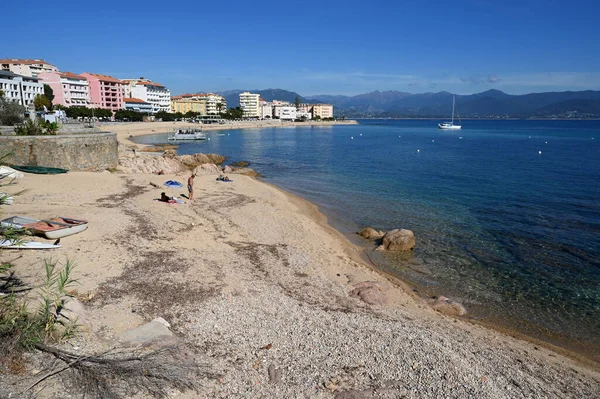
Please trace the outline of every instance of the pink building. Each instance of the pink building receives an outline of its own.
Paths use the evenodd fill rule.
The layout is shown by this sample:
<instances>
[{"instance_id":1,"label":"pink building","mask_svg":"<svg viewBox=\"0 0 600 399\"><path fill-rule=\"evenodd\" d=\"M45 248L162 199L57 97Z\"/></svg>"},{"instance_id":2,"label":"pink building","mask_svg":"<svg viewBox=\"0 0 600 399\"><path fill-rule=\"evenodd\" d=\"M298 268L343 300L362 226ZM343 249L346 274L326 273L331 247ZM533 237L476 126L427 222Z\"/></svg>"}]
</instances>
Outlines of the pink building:
<instances>
[{"instance_id":1,"label":"pink building","mask_svg":"<svg viewBox=\"0 0 600 399\"><path fill-rule=\"evenodd\" d=\"M59 104L68 107L73 106L86 107L90 107L89 85L86 77L69 72L43 72L38 74L38 78L41 79L41 83L47 84L52 88L54 96L53 104L57 105Z\"/></svg>"},{"instance_id":2,"label":"pink building","mask_svg":"<svg viewBox=\"0 0 600 399\"><path fill-rule=\"evenodd\" d=\"M88 80L91 103L92 107L102 108L116 111L124 108L122 88L120 80L110 76L98 74L86 73L82 73L81 76L84 76Z\"/></svg>"}]
</instances>

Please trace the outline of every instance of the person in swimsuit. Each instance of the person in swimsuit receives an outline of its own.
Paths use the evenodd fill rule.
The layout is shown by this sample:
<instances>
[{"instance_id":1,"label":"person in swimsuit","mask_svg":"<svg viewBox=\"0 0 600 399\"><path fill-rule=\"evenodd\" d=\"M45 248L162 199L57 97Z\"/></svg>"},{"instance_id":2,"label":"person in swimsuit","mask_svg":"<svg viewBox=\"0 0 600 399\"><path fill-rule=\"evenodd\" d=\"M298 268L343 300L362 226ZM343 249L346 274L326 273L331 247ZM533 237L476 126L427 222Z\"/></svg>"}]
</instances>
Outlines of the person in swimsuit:
<instances>
[{"instance_id":1,"label":"person in swimsuit","mask_svg":"<svg viewBox=\"0 0 600 399\"><path fill-rule=\"evenodd\" d=\"M189 200L192 200L193 198L193 191L194 179L195 175L192 173L190 177L188 179L187 186L189 194Z\"/></svg>"}]
</instances>

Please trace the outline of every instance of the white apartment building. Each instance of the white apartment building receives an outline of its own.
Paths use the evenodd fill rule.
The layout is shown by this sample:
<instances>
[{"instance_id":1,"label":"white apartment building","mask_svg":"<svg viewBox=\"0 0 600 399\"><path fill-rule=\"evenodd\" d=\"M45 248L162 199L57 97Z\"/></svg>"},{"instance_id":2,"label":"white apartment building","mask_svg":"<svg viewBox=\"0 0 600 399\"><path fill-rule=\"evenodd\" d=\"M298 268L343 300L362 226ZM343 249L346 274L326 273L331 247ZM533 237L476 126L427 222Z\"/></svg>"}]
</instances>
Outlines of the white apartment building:
<instances>
[{"instance_id":1,"label":"white apartment building","mask_svg":"<svg viewBox=\"0 0 600 399\"><path fill-rule=\"evenodd\" d=\"M140 99L153 105L152 113L156 113L160 111L170 112L171 108L171 97L170 90L163 85L143 78L138 79L130 79L122 80L123 90L123 97Z\"/></svg>"},{"instance_id":2,"label":"white apartment building","mask_svg":"<svg viewBox=\"0 0 600 399\"><path fill-rule=\"evenodd\" d=\"M43 84L39 83L39 79L31 77L18 75L10 71L1 70L0 73L0 88L4 93L4 97L8 100L19 104L27 108L31 104L33 103L35 96L44 94L43 88Z\"/></svg>"},{"instance_id":3,"label":"white apartment building","mask_svg":"<svg viewBox=\"0 0 600 399\"><path fill-rule=\"evenodd\" d=\"M244 118L260 118L261 114L260 107L260 96L261 95L247 92L239 93L240 104L240 108L242 109Z\"/></svg>"},{"instance_id":4,"label":"white apartment building","mask_svg":"<svg viewBox=\"0 0 600 399\"><path fill-rule=\"evenodd\" d=\"M53 104L59 104L68 107L72 106L85 107L89 107L91 102L89 92L89 84L87 79L83 76L68 72L43 72L38 75L43 84L47 84L52 88L54 96Z\"/></svg>"},{"instance_id":5,"label":"white apartment building","mask_svg":"<svg viewBox=\"0 0 600 399\"><path fill-rule=\"evenodd\" d=\"M265 101L261 98L259 102L260 104L260 118L263 119L271 119L273 116L273 104L269 102Z\"/></svg>"},{"instance_id":6,"label":"white apartment building","mask_svg":"<svg viewBox=\"0 0 600 399\"><path fill-rule=\"evenodd\" d=\"M281 120L289 120L294 121L297 117L297 111L295 106L286 105L284 106L274 106L273 109L274 109L273 114L275 118L279 118Z\"/></svg>"},{"instance_id":7,"label":"white apartment building","mask_svg":"<svg viewBox=\"0 0 600 399\"><path fill-rule=\"evenodd\" d=\"M36 78L41 72L58 72L57 67L40 59L0 59L0 70L9 71L19 75Z\"/></svg>"},{"instance_id":8,"label":"white apartment building","mask_svg":"<svg viewBox=\"0 0 600 399\"><path fill-rule=\"evenodd\" d=\"M218 115L223 112L227 111L227 104L225 98L219 95L211 93L209 93L204 96L206 103L206 115Z\"/></svg>"}]
</instances>

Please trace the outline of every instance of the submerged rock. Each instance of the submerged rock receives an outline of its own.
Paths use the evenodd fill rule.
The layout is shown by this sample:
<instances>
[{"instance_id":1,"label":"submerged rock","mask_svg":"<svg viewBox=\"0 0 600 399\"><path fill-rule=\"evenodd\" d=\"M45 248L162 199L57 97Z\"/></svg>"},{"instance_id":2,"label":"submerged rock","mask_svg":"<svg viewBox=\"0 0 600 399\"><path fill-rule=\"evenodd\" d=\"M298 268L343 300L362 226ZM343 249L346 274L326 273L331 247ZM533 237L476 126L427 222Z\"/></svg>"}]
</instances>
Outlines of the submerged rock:
<instances>
[{"instance_id":1,"label":"submerged rock","mask_svg":"<svg viewBox=\"0 0 600 399\"><path fill-rule=\"evenodd\" d=\"M459 316L467 314L467 310L465 309L463 305L444 296L440 296L434 299L432 306L433 308L438 311L445 314Z\"/></svg>"},{"instance_id":2,"label":"submerged rock","mask_svg":"<svg viewBox=\"0 0 600 399\"><path fill-rule=\"evenodd\" d=\"M357 232L357 234L364 238L369 239L377 239L382 238L385 234L384 232L380 231L378 231L370 227L366 227Z\"/></svg>"},{"instance_id":3,"label":"submerged rock","mask_svg":"<svg viewBox=\"0 0 600 399\"><path fill-rule=\"evenodd\" d=\"M395 229L386 233L383 237L382 244L376 248L377 250L400 251L410 251L415 247L416 243L415 239L414 234L411 230L403 229Z\"/></svg>"}]
</instances>

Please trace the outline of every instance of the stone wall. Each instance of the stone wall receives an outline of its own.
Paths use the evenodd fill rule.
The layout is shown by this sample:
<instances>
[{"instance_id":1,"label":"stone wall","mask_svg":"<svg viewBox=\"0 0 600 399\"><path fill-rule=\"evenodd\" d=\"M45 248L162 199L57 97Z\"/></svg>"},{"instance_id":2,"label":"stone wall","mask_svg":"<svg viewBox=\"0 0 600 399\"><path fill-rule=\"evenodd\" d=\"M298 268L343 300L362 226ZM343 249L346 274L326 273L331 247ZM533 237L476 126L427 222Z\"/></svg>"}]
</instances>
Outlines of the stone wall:
<instances>
[{"instance_id":1,"label":"stone wall","mask_svg":"<svg viewBox=\"0 0 600 399\"><path fill-rule=\"evenodd\" d=\"M115 133L97 133L93 134L61 135L55 136L0 136L0 155L12 152L11 156L3 161L4 163L18 165L56 167L76 171L100 171L116 167L118 163L118 143Z\"/></svg>"}]
</instances>

